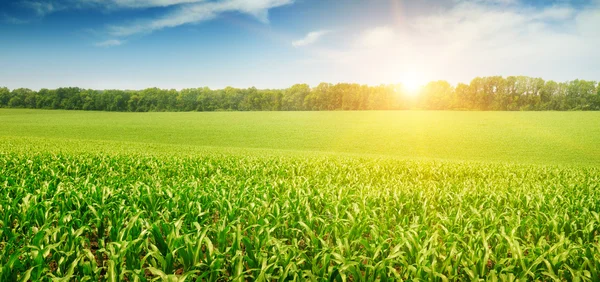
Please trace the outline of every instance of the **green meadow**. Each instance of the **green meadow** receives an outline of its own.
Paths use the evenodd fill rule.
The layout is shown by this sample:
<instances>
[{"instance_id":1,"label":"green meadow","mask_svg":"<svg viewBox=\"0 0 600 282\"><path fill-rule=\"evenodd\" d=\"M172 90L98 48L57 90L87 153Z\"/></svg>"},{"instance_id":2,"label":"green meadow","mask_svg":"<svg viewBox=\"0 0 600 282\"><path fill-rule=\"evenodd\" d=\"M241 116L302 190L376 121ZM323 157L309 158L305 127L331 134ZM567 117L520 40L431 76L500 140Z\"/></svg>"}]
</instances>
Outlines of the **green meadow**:
<instances>
[{"instance_id":1,"label":"green meadow","mask_svg":"<svg viewBox=\"0 0 600 282\"><path fill-rule=\"evenodd\" d=\"M124 113L1 109L0 114L0 281L422 281L600 281L600 112L452 112L440 111L286 112L138 113Z\"/></svg>"},{"instance_id":2,"label":"green meadow","mask_svg":"<svg viewBox=\"0 0 600 282\"><path fill-rule=\"evenodd\" d=\"M594 112L463 112L441 111L385 111L339 112L219 112L197 113L128 113L22 110L2 109L0 113L0 137L7 140L22 140L32 138L60 146L65 142L84 141L89 144L96 142L133 142L130 146L145 148L149 145L171 145L175 147L216 150L245 149L279 150L302 153L311 152L339 153L398 157L412 159L429 159L572 165L599 165L600 159L600 113Z\"/></svg>"}]
</instances>

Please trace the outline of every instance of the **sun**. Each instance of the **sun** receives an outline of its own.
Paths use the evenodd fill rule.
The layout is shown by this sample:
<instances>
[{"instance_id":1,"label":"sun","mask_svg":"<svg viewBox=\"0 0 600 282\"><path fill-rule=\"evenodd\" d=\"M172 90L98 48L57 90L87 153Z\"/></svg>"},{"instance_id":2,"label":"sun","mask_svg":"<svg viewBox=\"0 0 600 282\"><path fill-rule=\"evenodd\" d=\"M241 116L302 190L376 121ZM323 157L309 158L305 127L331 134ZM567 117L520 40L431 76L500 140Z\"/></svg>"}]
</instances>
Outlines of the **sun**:
<instances>
[{"instance_id":1,"label":"sun","mask_svg":"<svg viewBox=\"0 0 600 282\"><path fill-rule=\"evenodd\" d=\"M422 76L416 73L411 73L403 76L401 80L401 84L403 89L407 95L412 96L417 96L420 92L425 83L425 81Z\"/></svg>"}]
</instances>

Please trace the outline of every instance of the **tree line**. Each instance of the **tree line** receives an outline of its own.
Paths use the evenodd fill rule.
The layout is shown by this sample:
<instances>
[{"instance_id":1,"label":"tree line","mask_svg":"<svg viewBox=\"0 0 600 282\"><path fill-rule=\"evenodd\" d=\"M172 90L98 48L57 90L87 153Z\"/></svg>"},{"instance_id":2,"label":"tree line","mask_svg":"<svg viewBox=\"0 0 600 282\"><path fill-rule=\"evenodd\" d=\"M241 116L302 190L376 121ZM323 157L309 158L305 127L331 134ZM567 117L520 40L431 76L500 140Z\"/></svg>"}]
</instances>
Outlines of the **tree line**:
<instances>
[{"instance_id":1,"label":"tree line","mask_svg":"<svg viewBox=\"0 0 600 282\"><path fill-rule=\"evenodd\" d=\"M522 76L492 76L475 78L468 84L460 83L454 86L446 81L433 81L422 87L415 95L400 85L387 85L373 86L345 83L334 84L322 83L313 88L306 84L298 84L286 89L227 88L214 90L205 87L181 90L150 88L142 90L96 90L73 87L34 91L26 88L22 88L10 90L6 87L0 88L0 107L17 108L79 110L145 112L154 111L282 111L363 110L399 110L414 109L437 110L497 110L501 111L550 110L562 111L571 110L600 110L600 84L594 81L576 80L565 82L546 81L542 79Z\"/></svg>"}]
</instances>

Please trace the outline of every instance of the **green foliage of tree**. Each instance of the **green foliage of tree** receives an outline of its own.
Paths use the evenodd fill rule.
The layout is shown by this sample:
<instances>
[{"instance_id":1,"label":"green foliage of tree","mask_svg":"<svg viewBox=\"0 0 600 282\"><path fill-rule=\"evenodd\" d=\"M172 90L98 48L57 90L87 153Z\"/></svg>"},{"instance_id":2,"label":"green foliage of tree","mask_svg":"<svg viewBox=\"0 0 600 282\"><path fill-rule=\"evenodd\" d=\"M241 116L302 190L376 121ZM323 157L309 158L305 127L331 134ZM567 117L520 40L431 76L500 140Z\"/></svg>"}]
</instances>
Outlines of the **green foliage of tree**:
<instances>
[{"instance_id":1,"label":"green foliage of tree","mask_svg":"<svg viewBox=\"0 0 600 282\"><path fill-rule=\"evenodd\" d=\"M304 101L306 97L310 92L310 87L306 84L296 84L289 88L284 91L282 98L282 110L295 111L301 110L305 109L304 105Z\"/></svg>"},{"instance_id":2,"label":"green foliage of tree","mask_svg":"<svg viewBox=\"0 0 600 282\"><path fill-rule=\"evenodd\" d=\"M1 87L3 88L0 88L0 107L6 107L11 98L11 93L9 89L5 87Z\"/></svg>"},{"instance_id":3,"label":"green foliage of tree","mask_svg":"<svg viewBox=\"0 0 600 282\"><path fill-rule=\"evenodd\" d=\"M446 81L437 81L435 82L431 82L426 85L421 92L420 99L421 107L425 109L440 110L451 107L450 99L452 99L452 92L454 91L451 85Z\"/></svg>"},{"instance_id":4,"label":"green foliage of tree","mask_svg":"<svg viewBox=\"0 0 600 282\"><path fill-rule=\"evenodd\" d=\"M29 89L23 88L13 90L10 94L10 98L6 106L10 107L11 108L20 108L27 107L27 106L24 101L30 102L31 98L35 95L33 91Z\"/></svg>"},{"instance_id":5,"label":"green foliage of tree","mask_svg":"<svg viewBox=\"0 0 600 282\"><path fill-rule=\"evenodd\" d=\"M433 81L424 86L415 98L398 85L387 85L371 86L347 83L330 84L322 83L313 88L306 84L298 84L286 89L258 89L254 87L243 89L228 87L224 89L212 90L206 87L180 90L152 88L137 91L81 89L76 87L60 88L52 90L42 89L36 92L25 88L10 90L6 87L0 88L0 107L50 109L115 111L144 112L155 111L307 111L339 110L392 110L415 109L438 110L495 110L499 111L548 110L560 111L573 110L600 110L600 84L594 81L576 80L565 82L546 81L542 79L523 76L491 76L474 78L469 84L460 83L455 87L446 81Z\"/></svg>"}]
</instances>

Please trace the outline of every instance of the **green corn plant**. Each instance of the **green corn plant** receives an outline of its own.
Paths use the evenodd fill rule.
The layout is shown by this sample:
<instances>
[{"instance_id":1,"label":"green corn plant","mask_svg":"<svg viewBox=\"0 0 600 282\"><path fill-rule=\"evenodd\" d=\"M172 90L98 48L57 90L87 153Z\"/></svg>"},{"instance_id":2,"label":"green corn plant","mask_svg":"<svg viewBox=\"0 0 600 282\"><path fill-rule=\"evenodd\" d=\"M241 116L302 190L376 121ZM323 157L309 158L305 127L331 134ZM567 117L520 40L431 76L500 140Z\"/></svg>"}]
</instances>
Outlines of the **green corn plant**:
<instances>
[{"instance_id":1,"label":"green corn plant","mask_svg":"<svg viewBox=\"0 0 600 282\"><path fill-rule=\"evenodd\" d=\"M599 281L600 241L600 169L593 167L558 167L539 165L418 160L335 155L287 156L212 153L173 155L168 151L148 153L143 150L129 150L108 154L88 147L88 151L38 152L12 151L0 154L0 281L305 281L463 281L467 280L522 281L534 280Z\"/></svg>"}]
</instances>

